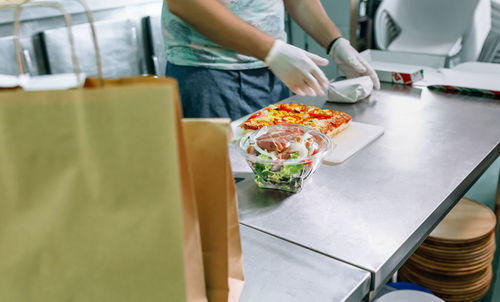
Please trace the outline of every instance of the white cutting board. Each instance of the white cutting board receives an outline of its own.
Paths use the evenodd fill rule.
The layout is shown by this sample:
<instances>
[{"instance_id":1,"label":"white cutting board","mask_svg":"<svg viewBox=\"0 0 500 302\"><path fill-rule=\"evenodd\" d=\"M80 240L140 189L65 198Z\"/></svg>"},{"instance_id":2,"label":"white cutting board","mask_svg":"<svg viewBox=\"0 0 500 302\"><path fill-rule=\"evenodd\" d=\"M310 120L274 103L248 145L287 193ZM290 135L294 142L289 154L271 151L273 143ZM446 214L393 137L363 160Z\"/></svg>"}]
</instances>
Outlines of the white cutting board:
<instances>
[{"instance_id":1,"label":"white cutting board","mask_svg":"<svg viewBox=\"0 0 500 302\"><path fill-rule=\"evenodd\" d=\"M332 140L336 146L333 151L327 154L323 160L323 164L331 165L340 164L372 142L384 133L384 128L379 126L356 122L352 121L349 127L340 133L334 136ZM233 130L234 139L237 140L243 136L245 132L238 126L241 124L241 120L231 123Z\"/></svg>"},{"instance_id":2,"label":"white cutting board","mask_svg":"<svg viewBox=\"0 0 500 302\"><path fill-rule=\"evenodd\" d=\"M323 160L323 163L332 165L339 164L343 162L375 140L384 133L384 128L382 127L353 121L348 128L333 137L332 141L337 145L334 150L326 155Z\"/></svg>"}]
</instances>

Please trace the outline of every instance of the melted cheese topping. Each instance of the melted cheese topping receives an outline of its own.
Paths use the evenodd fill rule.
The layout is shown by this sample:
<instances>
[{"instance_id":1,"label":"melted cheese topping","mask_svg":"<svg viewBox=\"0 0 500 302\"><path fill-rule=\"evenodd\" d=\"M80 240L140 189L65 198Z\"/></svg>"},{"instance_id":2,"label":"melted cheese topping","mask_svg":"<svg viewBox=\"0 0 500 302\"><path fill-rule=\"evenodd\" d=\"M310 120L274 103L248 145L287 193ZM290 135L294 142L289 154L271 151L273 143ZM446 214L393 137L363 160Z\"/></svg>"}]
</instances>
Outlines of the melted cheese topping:
<instances>
[{"instance_id":1,"label":"melted cheese topping","mask_svg":"<svg viewBox=\"0 0 500 302\"><path fill-rule=\"evenodd\" d=\"M322 132L326 134L335 134L347 127L352 118L351 116L343 112L320 108L312 106L308 106L301 104L289 103L291 104L273 104L259 111L242 124L242 128L256 130L269 125L287 122L301 124Z\"/></svg>"}]
</instances>

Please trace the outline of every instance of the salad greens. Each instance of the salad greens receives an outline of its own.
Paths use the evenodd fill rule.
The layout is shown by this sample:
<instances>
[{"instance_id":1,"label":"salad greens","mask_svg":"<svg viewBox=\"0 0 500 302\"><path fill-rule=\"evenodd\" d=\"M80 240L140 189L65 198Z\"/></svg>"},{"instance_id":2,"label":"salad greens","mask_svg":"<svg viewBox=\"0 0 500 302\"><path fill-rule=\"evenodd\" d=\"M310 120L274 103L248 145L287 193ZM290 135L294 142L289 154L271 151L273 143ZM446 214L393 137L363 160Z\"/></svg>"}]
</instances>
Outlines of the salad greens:
<instances>
[{"instance_id":1,"label":"salad greens","mask_svg":"<svg viewBox=\"0 0 500 302\"><path fill-rule=\"evenodd\" d=\"M254 172L257 185L262 188L266 188L277 189L294 193L300 190L304 181L315 171L321 160L321 156L314 156L319 153L324 154L329 148L331 143L328 137L321 133L296 124L286 124L281 124L264 127L257 131L248 134L240 140L240 150L245 154L247 162Z\"/></svg>"},{"instance_id":2,"label":"salad greens","mask_svg":"<svg viewBox=\"0 0 500 302\"><path fill-rule=\"evenodd\" d=\"M308 166L302 163L290 164L282 164L274 165L270 163L260 163L256 162L253 167L253 170L255 174L255 179L258 186L266 188L275 187L288 192L297 192L301 187L304 174ZM291 154L290 159L296 159L300 156L299 152ZM268 155L260 154L257 158L264 159L271 159Z\"/></svg>"}]
</instances>

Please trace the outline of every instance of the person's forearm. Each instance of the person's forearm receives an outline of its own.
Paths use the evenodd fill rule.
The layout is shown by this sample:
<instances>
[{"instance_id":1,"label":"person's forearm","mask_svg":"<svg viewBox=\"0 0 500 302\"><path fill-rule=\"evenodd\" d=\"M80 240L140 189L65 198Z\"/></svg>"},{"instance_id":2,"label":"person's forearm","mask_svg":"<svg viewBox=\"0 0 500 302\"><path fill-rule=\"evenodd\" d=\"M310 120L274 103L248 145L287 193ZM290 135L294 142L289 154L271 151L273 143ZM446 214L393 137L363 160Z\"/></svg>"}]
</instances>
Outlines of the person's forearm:
<instances>
[{"instance_id":1,"label":"person's forearm","mask_svg":"<svg viewBox=\"0 0 500 302\"><path fill-rule=\"evenodd\" d=\"M171 13L177 16L212 41L220 45L231 49L239 53L255 57L263 61L274 43L274 38L268 35L237 17L233 13L217 0L166 0Z\"/></svg>"},{"instance_id":2,"label":"person's forearm","mask_svg":"<svg viewBox=\"0 0 500 302\"><path fill-rule=\"evenodd\" d=\"M322 47L327 48L332 41L334 39L342 35L340 31L327 15L320 1L321 0L284 0L285 6L286 9L295 22L301 27L321 45Z\"/></svg>"}]
</instances>

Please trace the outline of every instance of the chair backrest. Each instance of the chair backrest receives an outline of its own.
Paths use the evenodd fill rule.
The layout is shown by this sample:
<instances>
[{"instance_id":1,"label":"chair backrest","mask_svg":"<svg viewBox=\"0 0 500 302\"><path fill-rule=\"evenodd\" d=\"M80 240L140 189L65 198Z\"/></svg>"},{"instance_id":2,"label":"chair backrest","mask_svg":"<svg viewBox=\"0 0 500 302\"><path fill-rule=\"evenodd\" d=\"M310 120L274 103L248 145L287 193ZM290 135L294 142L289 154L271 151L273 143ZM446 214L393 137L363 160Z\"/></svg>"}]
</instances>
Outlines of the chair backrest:
<instances>
[{"instance_id":1,"label":"chair backrest","mask_svg":"<svg viewBox=\"0 0 500 302\"><path fill-rule=\"evenodd\" d=\"M2 60L2 64L0 64L0 74L14 75L18 75L19 73L16 56L16 53L14 41L14 36L4 37L0 38L0 57Z\"/></svg>"},{"instance_id":2,"label":"chair backrest","mask_svg":"<svg viewBox=\"0 0 500 302\"><path fill-rule=\"evenodd\" d=\"M491 31L486 39L484 43L484 47L483 47L478 59L481 62L500 63L500 32Z\"/></svg>"},{"instance_id":3,"label":"chair backrest","mask_svg":"<svg viewBox=\"0 0 500 302\"><path fill-rule=\"evenodd\" d=\"M16 55L16 51L14 39L14 36L0 37L0 74L13 75L18 75L19 72ZM33 58L33 52L32 50L33 46L31 43L31 39L27 38L21 40L22 56L26 70L28 74L38 74L38 69L36 65L35 58ZM25 48L26 44L31 44Z\"/></svg>"},{"instance_id":4,"label":"chair backrest","mask_svg":"<svg viewBox=\"0 0 500 302\"><path fill-rule=\"evenodd\" d=\"M440 55L448 55L451 49L460 42L464 34L471 25L478 3L482 0L384 0L378 8L375 19L375 35L377 48L395 51L417 52Z\"/></svg>"},{"instance_id":5,"label":"chair backrest","mask_svg":"<svg viewBox=\"0 0 500 302\"><path fill-rule=\"evenodd\" d=\"M95 22L97 37L101 52L103 71L104 78L115 78L139 75L145 73L142 60L142 48L139 44L137 36L137 29L133 22L129 20L115 20L111 21ZM73 69L70 53L69 41L67 35L67 28L59 28L43 31L40 36L45 53L46 61L48 72L52 74L63 73L71 73ZM71 27L74 35L77 55L83 72L89 76L97 76L97 69L95 61L95 53L91 37L89 24L82 24Z\"/></svg>"},{"instance_id":6,"label":"chair backrest","mask_svg":"<svg viewBox=\"0 0 500 302\"><path fill-rule=\"evenodd\" d=\"M500 34L500 0L492 0L491 4L492 14L491 13L492 21L492 31L493 31Z\"/></svg>"},{"instance_id":7,"label":"chair backrest","mask_svg":"<svg viewBox=\"0 0 500 302\"><path fill-rule=\"evenodd\" d=\"M460 60L461 62L476 61L479 57L488 35L492 26L491 12L492 12L491 0L480 0L476 8L470 25L464 34L462 44L463 48L459 55Z\"/></svg>"},{"instance_id":8,"label":"chair backrest","mask_svg":"<svg viewBox=\"0 0 500 302\"><path fill-rule=\"evenodd\" d=\"M150 73L164 76L166 71L166 49L162 33L161 20L161 16L147 16L142 19L142 24L144 32L145 49L147 63L148 67Z\"/></svg>"}]
</instances>

